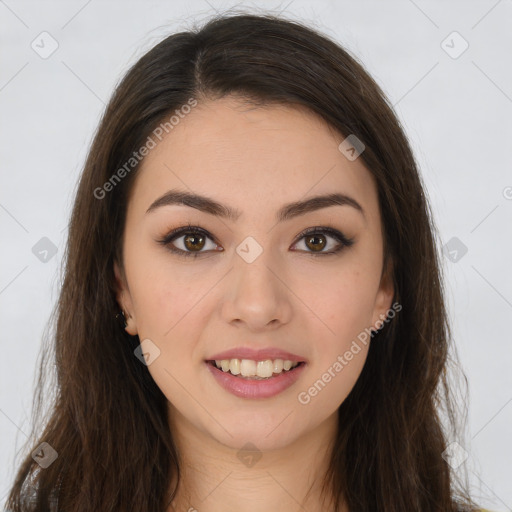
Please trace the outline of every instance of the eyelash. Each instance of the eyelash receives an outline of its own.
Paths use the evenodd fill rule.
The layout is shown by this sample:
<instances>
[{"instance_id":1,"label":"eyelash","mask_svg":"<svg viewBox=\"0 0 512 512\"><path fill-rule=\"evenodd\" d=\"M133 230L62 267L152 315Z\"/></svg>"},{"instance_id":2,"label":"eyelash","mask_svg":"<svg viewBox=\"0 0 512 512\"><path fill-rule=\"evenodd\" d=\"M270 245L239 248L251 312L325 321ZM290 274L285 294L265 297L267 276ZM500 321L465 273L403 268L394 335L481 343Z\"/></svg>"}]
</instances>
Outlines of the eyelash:
<instances>
[{"instance_id":1,"label":"eyelash","mask_svg":"<svg viewBox=\"0 0 512 512\"><path fill-rule=\"evenodd\" d=\"M183 226L172 230L161 239L157 240L158 243L164 246L171 252L180 256L189 257L191 256L195 258L206 253L202 252L184 251L172 246L171 242L185 234L197 234L206 236L216 243L207 231L200 227L189 224L187 226ZM306 251L312 256L323 256L336 254L346 247L350 247L354 242L354 238L348 238L341 232L330 226L317 226L312 228L308 228L297 235L297 241L293 245L309 235L316 234L327 234L338 241L341 246L329 252L320 252L318 253Z\"/></svg>"}]
</instances>

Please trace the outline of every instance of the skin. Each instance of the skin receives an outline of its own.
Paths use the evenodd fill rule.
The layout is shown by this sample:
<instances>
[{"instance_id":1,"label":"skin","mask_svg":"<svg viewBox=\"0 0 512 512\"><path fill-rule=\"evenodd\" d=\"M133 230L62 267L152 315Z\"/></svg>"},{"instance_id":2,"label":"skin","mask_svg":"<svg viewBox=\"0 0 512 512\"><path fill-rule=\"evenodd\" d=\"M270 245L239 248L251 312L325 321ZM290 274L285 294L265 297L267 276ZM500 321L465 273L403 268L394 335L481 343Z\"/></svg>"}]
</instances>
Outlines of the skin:
<instances>
[{"instance_id":1,"label":"skin","mask_svg":"<svg viewBox=\"0 0 512 512\"><path fill-rule=\"evenodd\" d=\"M374 327L392 305L393 289L390 273L383 271L383 238L376 184L360 158L350 162L337 148L343 138L320 118L301 108L286 106L250 107L234 97L200 103L147 155L138 174L129 201L123 243L123 268L115 263L118 288L117 300L128 316L127 332L149 340L161 351L147 369L169 401L168 422L182 459L183 479L176 498L168 510L215 512L230 510L258 511L279 509L293 511L325 511L318 489L337 427L337 410L353 387L366 361L369 343L306 405L299 402L296 395L309 389L366 328ZM218 352L240 346L277 347L302 356L308 363L297 383L273 398L253 400L236 397L219 386L203 362ZM205 195L242 212L237 221L226 220L185 205L167 205L146 213L151 203L172 188ZM336 191L353 197L364 209L364 216L352 206L330 206L276 224L275 213L284 204ZM204 228L213 237L205 239L199 258L178 256L157 242L172 229L190 224ZM335 255L313 256L316 246L306 246L306 238L296 238L304 229L328 224L355 241ZM254 238L264 250L253 263L247 263L235 250L248 235ZM263 455L251 468L242 463L236 453L250 441ZM324 253L338 246L339 242L326 233ZM187 251L183 233L171 243Z\"/></svg>"}]
</instances>

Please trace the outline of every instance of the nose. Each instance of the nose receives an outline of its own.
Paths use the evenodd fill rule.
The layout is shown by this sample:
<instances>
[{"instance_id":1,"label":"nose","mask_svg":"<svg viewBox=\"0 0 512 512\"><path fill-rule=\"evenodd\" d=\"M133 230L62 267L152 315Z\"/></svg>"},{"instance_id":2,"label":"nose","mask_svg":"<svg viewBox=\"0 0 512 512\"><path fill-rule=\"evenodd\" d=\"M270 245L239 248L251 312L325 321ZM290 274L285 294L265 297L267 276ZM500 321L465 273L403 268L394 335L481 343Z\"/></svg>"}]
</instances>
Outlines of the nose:
<instances>
[{"instance_id":1,"label":"nose","mask_svg":"<svg viewBox=\"0 0 512 512\"><path fill-rule=\"evenodd\" d=\"M277 266L275 260L272 263L264 250L261 255L254 261L250 263L235 255L234 267L229 274L229 277L224 284L225 288L224 299L222 307L222 316L225 321L232 324L244 324L248 330L254 332L276 328L281 325L289 322L292 315L291 292L287 285L285 271Z\"/></svg>"}]
</instances>

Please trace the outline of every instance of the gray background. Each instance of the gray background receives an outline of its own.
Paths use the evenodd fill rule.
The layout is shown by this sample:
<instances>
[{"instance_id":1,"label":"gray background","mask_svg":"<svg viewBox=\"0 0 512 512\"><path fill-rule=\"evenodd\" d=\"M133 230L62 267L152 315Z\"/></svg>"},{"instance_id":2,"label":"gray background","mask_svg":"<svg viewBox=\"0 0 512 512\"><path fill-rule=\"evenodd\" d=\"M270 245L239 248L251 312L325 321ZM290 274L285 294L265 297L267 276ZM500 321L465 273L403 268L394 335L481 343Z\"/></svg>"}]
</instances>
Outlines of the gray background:
<instances>
[{"instance_id":1,"label":"gray background","mask_svg":"<svg viewBox=\"0 0 512 512\"><path fill-rule=\"evenodd\" d=\"M52 308L58 296L58 272L65 245L67 223L75 185L105 103L128 66L163 37L177 29L187 29L215 12L235 7L257 13L260 7L306 22L337 40L357 56L385 91L403 123L417 157L442 240L450 250L442 256L448 290L447 297L457 350L469 383L468 431L455 458L465 451L473 495L483 505L496 511L512 510L511 432L512 420L512 337L509 330L512 316L512 179L510 150L512 135L512 1L330 1L299 0L251 3L190 0L184 3L157 1L27 1L0 0L2 50L0 67L1 149L0 219L2 232L0 299L2 354L0 361L0 506L4 501L22 446L30 430L30 414L36 366L42 336ZM48 56L52 44L59 44L55 52Z\"/></svg>"}]
</instances>

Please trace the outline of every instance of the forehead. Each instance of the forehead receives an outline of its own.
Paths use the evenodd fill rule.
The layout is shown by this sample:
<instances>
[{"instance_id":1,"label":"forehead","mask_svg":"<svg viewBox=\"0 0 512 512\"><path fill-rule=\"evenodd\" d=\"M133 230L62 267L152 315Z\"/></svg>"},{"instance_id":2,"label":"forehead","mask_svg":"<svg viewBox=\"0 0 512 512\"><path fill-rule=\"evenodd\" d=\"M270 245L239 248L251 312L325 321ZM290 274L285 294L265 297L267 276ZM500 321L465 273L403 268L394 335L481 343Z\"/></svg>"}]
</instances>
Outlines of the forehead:
<instances>
[{"instance_id":1,"label":"forehead","mask_svg":"<svg viewBox=\"0 0 512 512\"><path fill-rule=\"evenodd\" d=\"M345 137L334 130L320 117L303 108L285 105L252 106L232 97L200 103L187 114L162 138L144 159L138 173L132 194L133 202L146 209L156 197L174 187L207 195L245 212L250 206L254 207L252 213L263 208L264 204L275 203L275 210L283 203L318 194L338 192L353 196L358 202L363 203L370 215L378 215L377 195L374 180L360 158L350 162L337 148Z\"/></svg>"}]
</instances>

